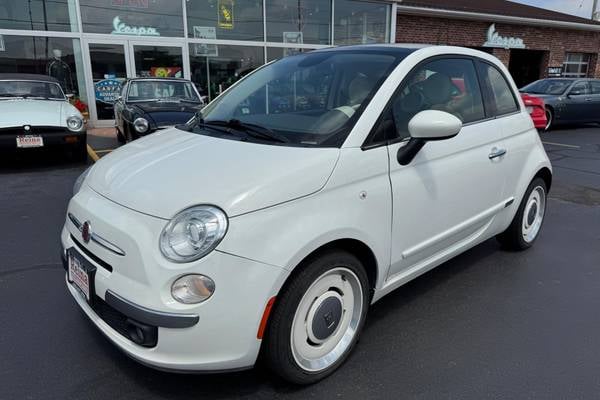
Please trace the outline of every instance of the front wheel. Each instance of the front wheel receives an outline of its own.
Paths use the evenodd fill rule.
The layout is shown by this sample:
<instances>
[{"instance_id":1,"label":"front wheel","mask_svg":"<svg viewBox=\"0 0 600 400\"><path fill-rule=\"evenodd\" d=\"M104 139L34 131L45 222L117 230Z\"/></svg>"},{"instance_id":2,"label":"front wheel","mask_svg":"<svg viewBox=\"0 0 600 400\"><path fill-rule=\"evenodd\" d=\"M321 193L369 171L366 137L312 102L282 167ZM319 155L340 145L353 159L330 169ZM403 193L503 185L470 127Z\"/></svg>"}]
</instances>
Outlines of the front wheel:
<instances>
[{"instance_id":1,"label":"front wheel","mask_svg":"<svg viewBox=\"0 0 600 400\"><path fill-rule=\"evenodd\" d=\"M544 180L540 178L536 178L530 184L511 224L506 231L497 236L498 241L507 249L516 250L524 250L532 246L539 234L545 216L547 197L547 188Z\"/></svg>"},{"instance_id":2,"label":"front wheel","mask_svg":"<svg viewBox=\"0 0 600 400\"><path fill-rule=\"evenodd\" d=\"M272 370L286 380L298 384L309 384L321 380L335 371L347 358L357 341L365 320L370 300L369 282L364 268L360 261L351 254L341 251L330 251L311 260L284 288L277 298L275 307L270 319L264 351L266 360Z\"/></svg>"}]
</instances>

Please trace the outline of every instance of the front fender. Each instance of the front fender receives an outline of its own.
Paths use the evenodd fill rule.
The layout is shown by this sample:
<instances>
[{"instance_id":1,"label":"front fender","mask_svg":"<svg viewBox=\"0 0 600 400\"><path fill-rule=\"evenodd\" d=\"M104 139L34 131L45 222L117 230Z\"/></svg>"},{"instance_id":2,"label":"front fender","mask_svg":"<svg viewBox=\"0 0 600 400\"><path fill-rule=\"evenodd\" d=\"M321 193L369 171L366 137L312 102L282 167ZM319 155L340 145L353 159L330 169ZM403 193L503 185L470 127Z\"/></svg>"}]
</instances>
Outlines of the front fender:
<instances>
[{"instance_id":1,"label":"front fender","mask_svg":"<svg viewBox=\"0 0 600 400\"><path fill-rule=\"evenodd\" d=\"M280 267L291 271L307 256L324 245L340 239L352 239L357 240L368 246L374 255L378 266L376 287L381 287L389 268L392 212L390 183L388 178L387 147L382 147L363 152L360 148L343 149L338 163L324 189L310 196L231 218L227 234L217 249L221 251Z\"/></svg>"}]
</instances>

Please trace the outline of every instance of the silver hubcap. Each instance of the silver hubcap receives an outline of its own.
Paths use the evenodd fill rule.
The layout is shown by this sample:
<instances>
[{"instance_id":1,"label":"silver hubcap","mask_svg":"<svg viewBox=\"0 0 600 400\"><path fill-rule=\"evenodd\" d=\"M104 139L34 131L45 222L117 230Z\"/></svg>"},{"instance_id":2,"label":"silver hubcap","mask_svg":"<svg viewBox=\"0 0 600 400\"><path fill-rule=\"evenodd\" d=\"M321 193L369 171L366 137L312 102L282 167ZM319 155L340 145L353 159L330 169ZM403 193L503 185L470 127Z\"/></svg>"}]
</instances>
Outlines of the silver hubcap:
<instances>
[{"instance_id":1,"label":"silver hubcap","mask_svg":"<svg viewBox=\"0 0 600 400\"><path fill-rule=\"evenodd\" d=\"M547 122L545 129L547 130L551 127L552 121L552 113L548 110L546 110L546 114Z\"/></svg>"},{"instance_id":2,"label":"silver hubcap","mask_svg":"<svg viewBox=\"0 0 600 400\"><path fill-rule=\"evenodd\" d=\"M544 218L546 201L545 191L542 186L537 186L531 193L527 201L524 211L522 225L522 231L523 239L528 243L532 242L537 236L540 230Z\"/></svg>"},{"instance_id":3,"label":"silver hubcap","mask_svg":"<svg viewBox=\"0 0 600 400\"><path fill-rule=\"evenodd\" d=\"M299 304L293 319L291 334L291 347L294 359L300 367L307 371L315 372L325 369L333 364L341 357L351 344L356 334L363 310L363 293L359 279L351 270L343 267L338 267L323 274L311 285L304 295Z\"/></svg>"}]
</instances>

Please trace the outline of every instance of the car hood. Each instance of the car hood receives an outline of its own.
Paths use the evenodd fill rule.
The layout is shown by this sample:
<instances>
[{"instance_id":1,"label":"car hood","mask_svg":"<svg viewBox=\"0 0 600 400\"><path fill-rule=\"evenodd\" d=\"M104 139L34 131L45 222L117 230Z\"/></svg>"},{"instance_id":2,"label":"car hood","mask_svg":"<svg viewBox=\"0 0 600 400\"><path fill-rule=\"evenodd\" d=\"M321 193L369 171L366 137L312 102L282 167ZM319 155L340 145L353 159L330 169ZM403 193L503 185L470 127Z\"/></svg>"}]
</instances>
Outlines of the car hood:
<instances>
[{"instance_id":1,"label":"car hood","mask_svg":"<svg viewBox=\"0 0 600 400\"><path fill-rule=\"evenodd\" d=\"M157 127L181 124L185 123L191 119L196 112L200 110L201 106L200 104L181 102L149 102L147 103L141 102L132 104L132 108L137 111L137 114L142 115L151 120L152 120Z\"/></svg>"},{"instance_id":2,"label":"car hood","mask_svg":"<svg viewBox=\"0 0 600 400\"><path fill-rule=\"evenodd\" d=\"M68 102L55 100L11 99L9 100L0 100L0 127L10 127L27 125L38 126L66 126L66 118L63 114L65 106Z\"/></svg>"},{"instance_id":3,"label":"car hood","mask_svg":"<svg viewBox=\"0 0 600 400\"><path fill-rule=\"evenodd\" d=\"M306 148L268 145L224 139L190 133L173 128L155 133L122 147L103 158L93 167L85 182L97 193L119 204L140 212L161 218L169 219L183 209L200 204L211 204L220 207L231 217L274 205L311 194L321 189L331 174L339 156L339 148Z\"/></svg>"}]
</instances>

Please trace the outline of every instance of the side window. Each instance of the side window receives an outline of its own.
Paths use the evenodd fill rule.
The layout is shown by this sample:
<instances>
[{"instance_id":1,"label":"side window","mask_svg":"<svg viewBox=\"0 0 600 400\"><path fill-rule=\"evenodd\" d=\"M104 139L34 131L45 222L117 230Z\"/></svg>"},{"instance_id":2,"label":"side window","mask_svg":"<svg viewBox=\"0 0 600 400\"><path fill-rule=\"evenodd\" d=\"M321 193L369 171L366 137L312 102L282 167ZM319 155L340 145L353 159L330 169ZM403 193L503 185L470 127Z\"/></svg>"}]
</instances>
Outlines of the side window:
<instances>
[{"instance_id":1,"label":"side window","mask_svg":"<svg viewBox=\"0 0 600 400\"><path fill-rule=\"evenodd\" d=\"M409 121L419 112L427 110L439 110L453 114L465 123L469 123L484 119L485 115L481 91L479 85L475 68L473 61L468 59L438 59L425 64L412 71L402 84L400 90L392 101L391 111L396 129L395 138L404 138L409 137L408 126Z\"/></svg>"},{"instance_id":2,"label":"side window","mask_svg":"<svg viewBox=\"0 0 600 400\"><path fill-rule=\"evenodd\" d=\"M482 62L482 78L489 87L492 97L493 105L495 108L495 115L502 115L514 112L516 112L519 108L511 88L509 84L501 72L496 67Z\"/></svg>"},{"instance_id":3,"label":"side window","mask_svg":"<svg viewBox=\"0 0 600 400\"><path fill-rule=\"evenodd\" d=\"M573 85L569 92L570 95L586 95L590 94L590 92L589 87L587 83L582 81L583 82L578 82Z\"/></svg>"},{"instance_id":4,"label":"side window","mask_svg":"<svg viewBox=\"0 0 600 400\"><path fill-rule=\"evenodd\" d=\"M591 93L595 95L600 95L600 81L590 81L591 89Z\"/></svg>"}]
</instances>

